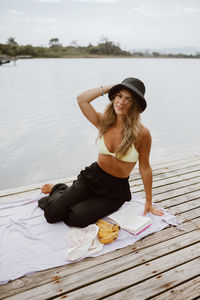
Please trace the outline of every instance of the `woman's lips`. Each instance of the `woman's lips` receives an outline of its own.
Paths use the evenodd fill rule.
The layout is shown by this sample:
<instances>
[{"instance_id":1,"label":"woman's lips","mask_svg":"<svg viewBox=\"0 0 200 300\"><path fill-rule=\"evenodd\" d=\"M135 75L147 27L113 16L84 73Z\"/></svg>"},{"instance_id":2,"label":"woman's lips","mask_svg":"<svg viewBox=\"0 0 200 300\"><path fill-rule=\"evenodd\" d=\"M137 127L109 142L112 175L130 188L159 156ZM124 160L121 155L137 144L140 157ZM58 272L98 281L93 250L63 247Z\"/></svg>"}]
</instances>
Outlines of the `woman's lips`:
<instances>
[{"instance_id":1,"label":"woman's lips","mask_svg":"<svg viewBox=\"0 0 200 300\"><path fill-rule=\"evenodd\" d=\"M121 106L116 105L116 108L119 110L123 110L123 107Z\"/></svg>"}]
</instances>

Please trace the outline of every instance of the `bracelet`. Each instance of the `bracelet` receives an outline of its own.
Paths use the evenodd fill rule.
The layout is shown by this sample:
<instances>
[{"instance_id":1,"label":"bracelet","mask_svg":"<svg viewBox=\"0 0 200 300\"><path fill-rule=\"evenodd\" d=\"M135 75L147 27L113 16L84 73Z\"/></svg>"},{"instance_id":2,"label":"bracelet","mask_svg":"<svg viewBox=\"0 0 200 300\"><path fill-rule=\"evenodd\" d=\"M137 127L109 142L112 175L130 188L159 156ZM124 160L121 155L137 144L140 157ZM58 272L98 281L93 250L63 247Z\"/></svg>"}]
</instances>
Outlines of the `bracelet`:
<instances>
[{"instance_id":1,"label":"bracelet","mask_svg":"<svg viewBox=\"0 0 200 300\"><path fill-rule=\"evenodd\" d=\"M100 87L102 90L102 95L103 97L105 93L104 90L103 86L100 86Z\"/></svg>"}]
</instances>

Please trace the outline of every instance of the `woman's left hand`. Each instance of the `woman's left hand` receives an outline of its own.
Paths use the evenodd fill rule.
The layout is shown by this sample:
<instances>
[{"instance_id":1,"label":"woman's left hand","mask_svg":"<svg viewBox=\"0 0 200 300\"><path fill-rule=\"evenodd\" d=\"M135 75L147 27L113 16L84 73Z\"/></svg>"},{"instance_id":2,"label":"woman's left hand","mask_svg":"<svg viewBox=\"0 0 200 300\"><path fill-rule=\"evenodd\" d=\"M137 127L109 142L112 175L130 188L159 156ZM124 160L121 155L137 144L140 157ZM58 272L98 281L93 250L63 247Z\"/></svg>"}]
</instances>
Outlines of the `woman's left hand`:
<instances>
[{"instance_id":1,"label":"woman's left hand","mask_svg":"<svg viewBox=\"0 0 200 300\"><path fill-rule=\"evenodd\" d=\"M144 217L148 211L149 212L155 215L161 216L165 214L164 213L162 209L155 207L151 205L146 204L145 206L144 213Z\"/></svg>"}]
</instances>

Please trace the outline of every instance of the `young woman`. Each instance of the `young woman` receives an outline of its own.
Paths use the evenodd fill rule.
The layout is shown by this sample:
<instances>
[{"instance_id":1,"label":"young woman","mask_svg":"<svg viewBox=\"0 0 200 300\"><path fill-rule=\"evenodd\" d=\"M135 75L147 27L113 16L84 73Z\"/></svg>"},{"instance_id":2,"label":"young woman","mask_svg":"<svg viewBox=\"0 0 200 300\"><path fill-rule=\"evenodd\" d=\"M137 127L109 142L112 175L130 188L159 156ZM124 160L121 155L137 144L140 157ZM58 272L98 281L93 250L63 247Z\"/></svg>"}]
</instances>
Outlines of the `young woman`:
<instances>
[{"instance_id":1,"label":"young woman","mask_svg":"<svg viewBox=\"0 0 200 300\"><path fill-rule=\"evenodd\" d=\"M78 177L70 187L61 183L54 186L47 184L42 187L42 192L51 194L47 197L39 200L39 206L43 209L46 220L50 223L64 221L68 226L79 227L85 227L110 214L119 209L126 201L131 201L131 195L128 178L131 172L139 159L139 169L143 182L146 195L146 202L144 211L144 215L148 212L157 215L163 215L162 210L152 206L152 171L149 162L149 157L151 145L151 136L149 130L143 126L140 120L140 113L144 111L147 105L144 97L145 91L145 87L142 81L133 77L124 79L121 84L104 86L88 90L81 93L77 98L78 103L84 116L98 129L98 136L96 141L98 152L98 160L90 166L81 171ZM103 114L98 113L91 104L94 99L107 93L110 101Z\"/></svg>"}]
</instances>

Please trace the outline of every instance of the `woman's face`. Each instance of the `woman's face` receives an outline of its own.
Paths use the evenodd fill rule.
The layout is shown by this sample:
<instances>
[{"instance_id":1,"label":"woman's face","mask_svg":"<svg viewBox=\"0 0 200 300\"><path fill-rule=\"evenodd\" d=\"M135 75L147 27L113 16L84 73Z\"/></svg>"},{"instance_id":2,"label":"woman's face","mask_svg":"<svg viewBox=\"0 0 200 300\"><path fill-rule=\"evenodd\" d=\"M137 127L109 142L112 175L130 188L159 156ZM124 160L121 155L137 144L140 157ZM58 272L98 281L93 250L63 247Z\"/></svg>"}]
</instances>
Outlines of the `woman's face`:
<instances>
[{"instance_id":1,"label":"woman's face","mask_svg":"<svg viewBox=\"0 0 200 300\"><path fill-rule=\"evenodd\" d=\"M116 95L113 102L113 105L115 113L120 116L127 114L128 111L130 107L131 107L134 100L132 94L128 91L124 89L121 89Z\"/></svg>"}]
</instances>

